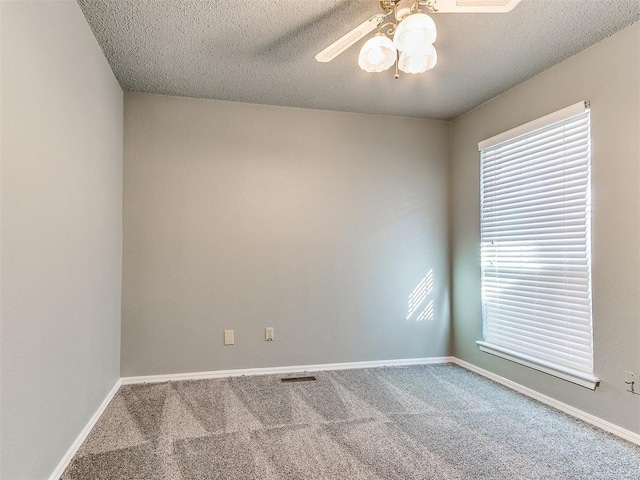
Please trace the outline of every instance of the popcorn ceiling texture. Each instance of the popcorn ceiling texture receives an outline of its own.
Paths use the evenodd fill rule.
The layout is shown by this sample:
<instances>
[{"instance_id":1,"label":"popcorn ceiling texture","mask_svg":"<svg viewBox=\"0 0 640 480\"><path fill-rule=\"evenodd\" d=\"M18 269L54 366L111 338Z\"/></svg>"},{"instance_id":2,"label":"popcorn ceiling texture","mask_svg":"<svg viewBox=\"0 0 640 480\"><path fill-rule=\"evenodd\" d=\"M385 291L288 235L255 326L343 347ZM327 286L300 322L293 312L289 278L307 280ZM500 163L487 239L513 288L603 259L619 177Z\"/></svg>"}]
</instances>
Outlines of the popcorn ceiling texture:
<instances>
[{"instance_id":1,"label":"popcorn ceiling texture","mask_svg":"<svg viewBox=\"0 0 640 480\"><path fill-rule=\"evenodd\" d=\"M318 372L316 382L284 384L274 375L122 386L64 474L62 480L111 479L168 479L360 480L490 480L553 479L574 480L637 479L640 468L640 449L634 446L452 364L408 367Z\"/></svg>"},{"instance_id":2,"label":"popcorn ceiling texture","mask_svg":"<svg viewBox=\"0 0 640 480\"><path fill-rule=\"evenodd\" d=\"M364 73L356 63L362 40L327 65L315 62L315 54L372 15L381 11L378 0L199 0L78 0L80 5L123 90L274 105L440 119L452 119L640 19L639 0L524 0L509 14L434 14L439 33L436 45L440 61L434 70L415 76L403 74L400 80L394 80L392 71L376 74Z\"/></svg>"}]
</instances>

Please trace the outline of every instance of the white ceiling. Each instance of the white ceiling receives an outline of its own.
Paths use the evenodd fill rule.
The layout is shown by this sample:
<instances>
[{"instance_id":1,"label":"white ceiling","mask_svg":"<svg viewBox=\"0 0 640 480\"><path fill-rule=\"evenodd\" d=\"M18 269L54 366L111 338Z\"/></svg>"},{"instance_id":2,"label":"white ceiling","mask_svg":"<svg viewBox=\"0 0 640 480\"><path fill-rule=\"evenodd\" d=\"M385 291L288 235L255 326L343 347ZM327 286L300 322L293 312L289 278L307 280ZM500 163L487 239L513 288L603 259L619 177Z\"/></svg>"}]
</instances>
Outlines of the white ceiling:
<instances>
[{"instance_id":1,"label":"white ceiling","mask_svg":"<svg viewBox=\"0 0 640 480\"><path fill-rule=\"evenodd\" d=\"M447 119L452 119L632 23L640 19L640 0L524 0L509 14L433 14L438 30L437 48L440 61L434 70L417 76L405 75L394 81L392 71L376 74L365 73L357 66L357 56L363 40L330 63L322 64L313 60L316 53L373 14L382 11L377 0L78 0L123 90L320 109Z\"/></svg>"}]
</instances>

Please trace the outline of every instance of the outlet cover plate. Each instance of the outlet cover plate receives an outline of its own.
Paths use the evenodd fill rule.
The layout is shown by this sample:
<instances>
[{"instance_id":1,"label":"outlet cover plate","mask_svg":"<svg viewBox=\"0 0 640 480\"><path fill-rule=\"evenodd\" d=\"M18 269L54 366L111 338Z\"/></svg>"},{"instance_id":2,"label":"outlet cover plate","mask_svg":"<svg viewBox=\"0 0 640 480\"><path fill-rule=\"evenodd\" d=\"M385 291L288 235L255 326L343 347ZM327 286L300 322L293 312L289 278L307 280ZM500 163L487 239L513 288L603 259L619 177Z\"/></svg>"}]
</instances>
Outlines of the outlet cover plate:
<instances>
[{"instance_id":1,"label":"outlet cover plate","mask_svg":"<svg viewBox=\"0 0 640 480\"><path fill-rule=\"evenodd\" d=\"M265 341L274 341L274 328L272 327L269 327L265 328Z\"/></svg>"}]
</instances>

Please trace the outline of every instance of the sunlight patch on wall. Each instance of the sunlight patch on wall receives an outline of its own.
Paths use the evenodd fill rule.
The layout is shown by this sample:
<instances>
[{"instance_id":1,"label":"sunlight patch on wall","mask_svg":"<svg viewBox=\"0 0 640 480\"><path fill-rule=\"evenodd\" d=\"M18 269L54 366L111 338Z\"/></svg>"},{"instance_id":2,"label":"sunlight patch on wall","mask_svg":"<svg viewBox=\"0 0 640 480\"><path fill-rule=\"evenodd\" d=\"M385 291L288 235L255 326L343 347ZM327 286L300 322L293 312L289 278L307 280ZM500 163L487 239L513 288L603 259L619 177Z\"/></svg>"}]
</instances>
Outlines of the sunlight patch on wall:
<instances>
[{"instance_id":1,"label":"sunlight patch on wall","mask_svg":"<svg viewBox=\"0 0 640 480\"><path fill-rule=\"evenodd\" d=\"M408 303L408 313L406 319L409 320L419 309L433 290L433 268L421 280L409 296ZM417 321L433 320L433 300L430 300L415 320Z\"/></svg>"},{"instance_id":2,"label":"sunlight patch on wall","mask_svg":"<svg viewBox=\"0 0 640 480\"><path fill-rule=\"evenodd\" d=\"M432 299L431 301L429 301L426 307L420 314L416 319L416 321L423 321L425 320L430 321L434 319L434 303Z\"/></svg>"}]
</instances>

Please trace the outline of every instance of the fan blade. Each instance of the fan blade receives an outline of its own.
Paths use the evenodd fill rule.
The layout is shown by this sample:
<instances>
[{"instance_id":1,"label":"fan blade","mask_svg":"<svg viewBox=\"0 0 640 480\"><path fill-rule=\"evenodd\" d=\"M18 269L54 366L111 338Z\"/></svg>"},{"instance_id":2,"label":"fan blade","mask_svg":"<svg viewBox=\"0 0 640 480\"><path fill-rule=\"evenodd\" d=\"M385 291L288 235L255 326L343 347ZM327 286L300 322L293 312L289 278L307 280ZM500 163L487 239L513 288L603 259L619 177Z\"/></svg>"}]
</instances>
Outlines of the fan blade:
<instances>
[{"instance_id":1,"label":"fan blade","mask_svg":"<svg viewBox=\"0 0 640 480\"><path fill-rule=\"evenodd\" d=\"M517 6L520 0L435 0L435 7L438 13L507 13Z\"/></svg>"},{"instance_id":2,"label":"fan blade","mask_svg":"<svg viewBox=\"0 0 640 480\"><path fill-rule=\"evenodd\" d=\"M380 13L373 16L336 41L316 55L315 58L318 62L329 62L365 36L377 28L383 21L387 14Z\"/></svg>"}]
</instances>

